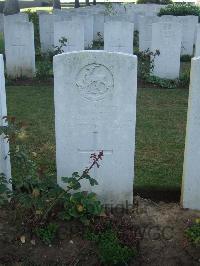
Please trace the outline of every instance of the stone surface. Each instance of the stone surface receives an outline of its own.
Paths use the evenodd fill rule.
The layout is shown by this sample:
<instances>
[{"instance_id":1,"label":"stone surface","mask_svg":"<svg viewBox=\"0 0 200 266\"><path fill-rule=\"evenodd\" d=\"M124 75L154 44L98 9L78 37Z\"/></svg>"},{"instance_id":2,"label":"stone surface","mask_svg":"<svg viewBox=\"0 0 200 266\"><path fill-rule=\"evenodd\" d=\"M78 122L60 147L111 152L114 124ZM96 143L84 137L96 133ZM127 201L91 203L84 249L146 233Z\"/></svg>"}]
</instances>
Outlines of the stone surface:
<instances>
[{"instance_id":1,"label":"stone surface","mask_svg":"<svg viewBox=\"0 0 200 266\"><path fill-rule=\"evenodd\" d=\"M195 42L195 37L196 27L198 23L198 17L196 16L178 16L179 20L182 25L182 45L181 54L184 55L193 55L193 46Z\"/></svg>"},{"instance_id":2,"label":"stone surface","mask_svg":"<svg viewBox=\"0 0 200 266\"><path fill-rule=\"evenodd\" d=\"M118 52L128 53L133 54L133 43L134 25L131 23L123 21L109 21L104 24L104 49L105 51Z\"/></svg>"},{"instance_id":3,"label":"stone surface","mask_svg":"<svg viewBox=\"0 0 200 266\"><path fill-rule=\"evenodd\" d=\"M126 199L131 204L133 197L134 161L135 141L136 107L137 79L137 60L136 56L119 53L112 53L101 51L81 51L54 56L54 89L55 111L56 145L56 152L58 183L62 187L63 185L60 177L69 176L75 171L81 172L91 164L90 154L94 152L104 151L104 157L100 168L96 168L91 171L90 175L98 180L99 185L92 187L86 182L83 183L83 190L93 191L97 193L102 201L107 204L125 204Z\"/></svg>"},{"instance_id":4,"label":"stone surface","mask_svg":"<svg viewBox=\"0 0 200 266\"><path fill-rule=\"evenodd\" d=\"M196 34L197 32L196 36L195 51L195 57L199 57L200 55L200 24L197 25Z\"/></svg>"},{"instance_id":5,"label":"stone surface","mask_svg":"<svg viewBox=\"0 0 200 266\"><path fill-rule=\"evenodd\" d=\"M34 36L34 31L32 22L27 22L7 23L7 20L4 26L5 49L6 59L6 65L7 75L12 78L25 77L33 77L35 74L35 59Z\"/></svg>"},{"instance_id":6,"label":"stone surface","mask_svg":"<svg viewBox=\"0 0 200 266\"><path fill-rule=\"evenodd\" d=\"M158 21L158 18L154 16L140 16L139 21L139 51L146 51L147 49L151 49L152 37L152 24Z\"/></svg>"},{"instance_id":7,"label":"stone surface","mask_svg":"<svg viewBox=\"0 0 200 266\"><path fill-rule=\"evenodd\" d=\"M98 41L102 41L104 38L104 14L100 14L102 13L98 14L94 14L94 27L93 36L93 40Z\"/></svg>"},{"instance_id":8,"label":"stone surface","mask_svg":"<svg viewBox=\"0 0 200 266\"><path fill-rule=\"evenodd\" d=\"M8 181L11 177L11 169L9 153L9 145L6 139L4 139L4 135L0 135L0 174L4 174ZM3 56L1 54L0 56L0 126L6 126L7 124L5 120L5 119L2 118L7 115L6 98L5 87L4 68ZM11 188L11 183L9 186L10 190Z\"/></svg>"},{"instance_id":9,"label":"stone surface","mask_svg":"<svg viewBox=\"0 0 200 266\"><path fill-rule=\"evenodd\" d=\"M189 94L188 113L187 122L185 149L184 161L183 172L182 200L183 208L187 208L200 210L200 162L199 164L200 158L200 141L199 137L200 133L200 107L199 103L200 99L200 57L192 59L191 74L190 81L191 79Z\"/></svg>"},{"instance_id":10,"label":"stone surface","mask_svg":"<svg viewBox=\"0 0 200 266\"><path fill-rule=\"evenodd\" d=\"M84 26L83 22L81 25L79 21L71 20L73 21L67 21L55 22L54 25L54 46L60 46L59 40L63 37L67 39L66 46L65 46L62 48L64 52L68 52L84 50Z\"/></svg>"},{"instance_id":11,"label":"stone surface","mask_svg":"<svg viewBox=\"0 0 200 266\"><path fill-rule=\"evenodd\" d=\"M84 46L86 49L92 47L93 41L93 31L94 19L92 15L79 14L73 17L72 16L72 20L76 21L76 20L80 22L82 24L83 22L84 28Z\"/></svg>"},{"instance_id":12,"label":"stone surface","mask_svg":"<svg viewBox=\"0 0 200 266\"><path fill-rule=\"evenodd\" d=\"M154 68L152 72L153 75L162 78L171 79L175 79L179 77L180 65L180 61L181 43L182 35L181 24L173 22L174 23L162 22L157 23L152 23L152 43L151 50L154 54L159 49L160 55L155 57L154 64Z\"/></svg>"},{"instance_id":13,"label":"stone surface","mask_svg":"<svg viewBox=\"0 0 200 266\"><path fill-rule=\"evenodd\" d=\"M53 50L54 42L54 22L53 15L49 14L42 13L40 14L39 15L39 20L40 38L41 48L41 52L44 53L48 52L49 50L51 51Z\"/></svg>"},{"instance_id":14,"label":"stone surface","mask_svg":"<svg viewBox=\"0 0 200 266\"><path fill-rule=\"evenodd\" d=\"M12 15L4 16L4 25L9 23L24 22L29 22L28 14L23 13L20 13Z\"/></svg>"}]
</instances>

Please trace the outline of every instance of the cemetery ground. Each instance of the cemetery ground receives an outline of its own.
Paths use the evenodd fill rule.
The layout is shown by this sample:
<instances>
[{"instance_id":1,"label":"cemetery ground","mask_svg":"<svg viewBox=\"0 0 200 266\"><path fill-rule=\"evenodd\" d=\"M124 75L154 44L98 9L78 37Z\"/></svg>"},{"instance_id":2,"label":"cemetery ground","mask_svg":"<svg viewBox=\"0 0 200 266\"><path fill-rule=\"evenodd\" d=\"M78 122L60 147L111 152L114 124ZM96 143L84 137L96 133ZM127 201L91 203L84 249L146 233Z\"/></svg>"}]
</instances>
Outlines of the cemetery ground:
<instances>
[{"instance_id":1,"label":"cemetery ground","mask_svg":"<svg viewBox=\"0 0 200 266\"><path fill-rule=\"evenodd\" d=\"M185 231L189 223L200 217L197 212L181 209L179 204L184 146L187 108L188 88L166 89L144 85L138 88L137 105L136 147L135 164L135 205L128 211L117 212L115 210L95 223L103 229L109 221L115 229L122 237L121 241L136 248L137 256L130 260L128 265L199 265L200 248L190 243L186 237ZM63 222L52 219L52 223L56 223L58 227L55 239L49 244L45 244L18 224L14 218L15 210L2 209L0 215L0 265L101 265L100 258L101 254L94 243L87 240L85 228L77 222ZM14 115L18 120L27 123L27 130L19 136L29 148L30 153L48 174L55 174L55 153L53 87L52 81L22 81L8 82L6 87L8 106L8 115ZM152 199L142 199L141 195ZM12 171L16 171L14 162Z\"/></svg>"}]
</instances>

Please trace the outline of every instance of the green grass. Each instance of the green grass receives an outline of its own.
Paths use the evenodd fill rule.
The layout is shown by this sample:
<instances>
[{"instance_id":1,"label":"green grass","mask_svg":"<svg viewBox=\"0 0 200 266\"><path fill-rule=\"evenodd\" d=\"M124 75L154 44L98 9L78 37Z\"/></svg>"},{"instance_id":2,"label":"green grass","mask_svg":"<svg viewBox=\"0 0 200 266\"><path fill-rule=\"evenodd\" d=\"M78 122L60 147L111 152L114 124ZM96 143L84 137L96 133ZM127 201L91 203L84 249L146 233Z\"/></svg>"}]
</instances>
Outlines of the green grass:
<instances>
[{"instance_id":1,"label":"green grass","mask_svg":"<svg viewBox=\"0 0 200 266\"><path fill-rule=\"evenodd\" d=\"M139 188L145 188L149 187L160 188L175 188L180 187L182 175L182 171L185 131L186 121L187 103L188 91L179 89L174 90L158 89L138 89L137 114L136 143L135 165L136 171L135 186ZM9 115L15 115L20 120L29 122L29 129L28 134L30 145L30 150L38 153L38 162L50 167L50 172L55 172L55 151L54 120L53 91L52 86L36 85L34 86L7 86L8 111Z\"/></svg>"},{"instance_id":2,"label":"green grass","mask_svg":"<svg viewBox=\"0 0 200 266\"><path fill-rule=\"evenodd\" d=\"M4 52L4 41L3 34L4 33L0 32L0 54L3 54Z\"/></svg>"},{"instance_id":3,"label":"green grass","mask_svg":"<svg viewBox=\"0 0 200 266\"><path fill-rule=\"evenodd\" d=\"M135 158L136 174L135 187L174 188L180 187L182 175L183 156L184 148L187 106L188 91L179 89L174 90L156 89L139 89L138 93L137 112L136 143L136 153Z\"/></svg>"}]
</instances>

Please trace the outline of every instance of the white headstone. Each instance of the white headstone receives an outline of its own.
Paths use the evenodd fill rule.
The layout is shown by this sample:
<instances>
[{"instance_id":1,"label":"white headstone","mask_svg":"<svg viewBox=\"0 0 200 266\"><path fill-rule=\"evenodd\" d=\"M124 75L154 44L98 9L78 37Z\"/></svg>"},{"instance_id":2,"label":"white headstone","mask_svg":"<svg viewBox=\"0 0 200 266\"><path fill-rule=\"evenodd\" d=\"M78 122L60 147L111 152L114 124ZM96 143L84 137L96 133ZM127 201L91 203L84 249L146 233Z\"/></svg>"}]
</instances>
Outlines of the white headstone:
<instances>
[{"instance_id":1,"label":"white headstone","mask_svg":"<svg viewBox=\"0 0 200 266\"><path fill-rule=\"evenodd\" d=\"M139 51L145 51L149 49L151 49L152 37L152 24L158 21L158 18L153 16L140 16L139 21Z\"/></svg>"},{"instance_id":2,"label":"white headstone","mask_svg":"<svg viewBox=\"0 0 200 266\"><path fill-rule=\"evenodd\" d=\"M73 17L72 16L72 20L76 20L80 22L82 24L83 22L84 28L84 46L86 49L92 47L93 41L93 31L94 19L92 15L81 15L79 14Z\"/></svg>"},{"instance_id":3,"label":"white headstone","mask_svg":"<svg viewBox=\"0 0 200 266\"><path fill-rule=\"evenodd\" d=\"M195 51L195 57L199 57L200 55L200 24L198 24L196 31L197 32L196 36Z\"/></svg>"},{"instance_id":4,"label":"white headstone","mask_svg":"<svg viewBox=\"0 0 200 266\"><path fill-rule=\"evenodd\" d=\"M133 196L134 162L135 140L136 108L137 78L137 56L119 53L113 53L102 51L81 51L54 56L54 85L56 144L56 152L58 185L64 186L60 177L69 176L75 171L83 171L91 162L89 158L91 153L97 153L102 150L104 151L104 157L100 168L95 168L90 174L97 179L99 184L91 189L97 193L103 202L109 204L125 204L126 200L132 204ZM83 185L83 189L90 191L91 188L86 181Z\"/></svg>"},{"instance_id":5,"label":"white headstone","mask_svg":"<svg viewBox=\"0 0 200 266\"><path fill-rule=\"evenodd\" d=\"M5 24L9 23L24 22L29 22L29 18L27 13L18 13L20 14L16 14L4 16L4 23L7 23Z\"/></svg>"},{"instance_id":6,"label":"white headstone","mask_svg":"<svg viewBox=\"0 0 200 266\"><path fill-rule=\"evenodd\" d=\"M40 36L41 52L43 53L47 53L48 51L52 51L54 46L54 25L53 27L54 22L53 15L49 14L42 13L40 14L39 15L39 24Z\"/></svg>"},{"instance_id":7,"label":"white headstone","mask_svg":"<svg viewBox=\"0 0 200 266\"><path fill-rule=\"evenodd\" d=\"M94 14L94 23L93 40L98 41L102 41L104 37L104 14Z\"/></svg>"},{"instance_id":8,"label":"white headstone","mask_svg":"<svg viewBox=\"0 0 200 266\"><path fill-rule=\"evenodd\" d=\"M34 30L32 22L18 22L16 23L5 23L4 25L5 33L4 31L5 44L6 64L7 76L14 78L23 77L27 77L32 78L35 74L35 58L34 35Z\"/></svg>"},{"instance_id":9,"label":"white headstone","mask_svg":"<svg viewBox=\"0 0 200 266\"><path fill-rule=\"evenodd\" d=\"M80 24L79 21L75 21L73 20L71 21L67 21L55 22L54 25L54 46L60 46L60 44L59 39L60 41L63 37L67 39L66 46L63 46L63 51L66 52L77 51L84 50L84 23Z\"/></svg>"},{"instance_id":10,"label":"white headstone","mask_svg":"<svg viewBox=\"0 0 200 266\"><path fill-rule=\"evenodd\" d=\"M200 210L200 174L199 176L200 170L200 140L199 135L200 137L200 104L199 106L200 98L200 57L192 59L191 74L190 80L191 80L189 92L189 96L188 111L187 122L186 137L185 150L183 171L182 202L184 208L188 208L193 209Z\"/></svg>"},{"instance_id":11,"label":"white headstone","mask_svg":"<svg viewBox=\"0 0 200 266\"><path fill-rule=\"evenodd\" d=\"M182 25L182 47L181 54L184 55L193 55L193 46L195 42L195 39L196 27L198 23L198 16L178 16L179 20Z\"/></svg>"},{"instance_id":12,"label":"white headstone","mask_svg":"<svg viewBox=\"0 0 200 266\"><path fill-rule=\"evenodd\" d=\"M162 78L171 79L175 79L179 77L180 67L181 40L182 36L181 25L178 23L174 23L161 22L157 23L152 23L152 43L151 50L154 54L159 49L160 55L155 57L154 64L154 68L152 72L153 75Z\"/></svg>"},{"instance_id":13,"label":"white headstone","mask_svg":"<svg viewBox=\"0 0 200 266\"><path fill-rule=\"evenodd\" d=\"M7 141L8 140L4 138L4 135L0 135L0 174L4 173L3 174L7 177L8 182L11 177L11 169L9 151L9 145ZM4 68L3 56L1 54L0 56L0 126L6 126L7 124L5 120L3 117L7 116L6 98L5 87ZM11 189L11 184L9 184L9 188Z\"/></svg>"},{"instance_id":14,"label":"white headstone","mask_svg":"<svg viewBox=\"0 0 200 266\"><path fill-rule=\"evenodd\" d=\"M104 24L104 49L105 51L118 52L128 53L133 54L133 43L134 25L133 23L122 21L109 21Z\"/></svg>"}]
</instances>

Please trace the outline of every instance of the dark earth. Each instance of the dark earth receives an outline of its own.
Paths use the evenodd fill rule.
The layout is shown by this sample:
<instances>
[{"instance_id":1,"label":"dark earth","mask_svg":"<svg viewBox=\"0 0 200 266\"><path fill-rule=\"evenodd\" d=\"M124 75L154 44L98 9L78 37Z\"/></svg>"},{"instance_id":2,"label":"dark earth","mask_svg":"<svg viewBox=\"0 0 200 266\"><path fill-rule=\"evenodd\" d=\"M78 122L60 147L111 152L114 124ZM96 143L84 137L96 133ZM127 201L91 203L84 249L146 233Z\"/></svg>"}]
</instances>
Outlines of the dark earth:
<instances>
[{"instance_id":1,"label":"dark earth","mask_svg":"<svg viewBox=\"0 0 200 266\"><path fill-rule=\"evenodd\" d=\"M173 203L155 202L136 196L134 200L134 206L129 213L125 212L120 214L110 214L110 217L117 222L125 221L129 228L138 228L134 231L135 237L138 241L138 256L131 261L129 265L136 265L173 266L177 265L184 266L200 265L200 247L196 247L189 243L185 236L184 231L187 226L188 222L193 221L200 216L200 212L188 210L183 210L178 203ZM101 265L98 256L98 252L94 243L84 240L83 235L82 228L74 223L66 223L59 224L59 230L56 239L51 246L47 246L37 239L27 233L22 231L23 226L18 226L14 219L14 210L1 209L0 214L0 265L18 266L23 265L84 265ZM22 243L21 238L23 234L25 237L25 243Z\"/></svg>"}]
</instances>

